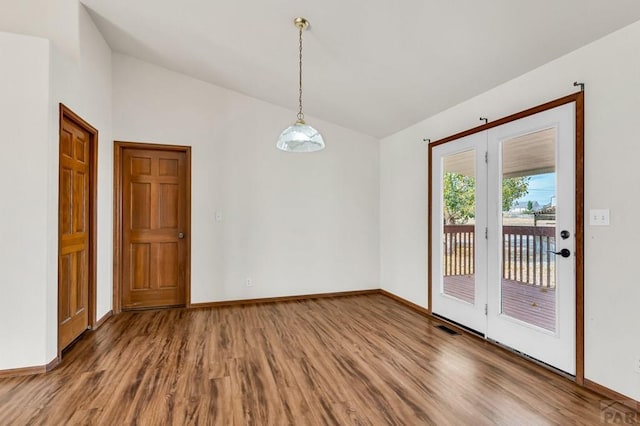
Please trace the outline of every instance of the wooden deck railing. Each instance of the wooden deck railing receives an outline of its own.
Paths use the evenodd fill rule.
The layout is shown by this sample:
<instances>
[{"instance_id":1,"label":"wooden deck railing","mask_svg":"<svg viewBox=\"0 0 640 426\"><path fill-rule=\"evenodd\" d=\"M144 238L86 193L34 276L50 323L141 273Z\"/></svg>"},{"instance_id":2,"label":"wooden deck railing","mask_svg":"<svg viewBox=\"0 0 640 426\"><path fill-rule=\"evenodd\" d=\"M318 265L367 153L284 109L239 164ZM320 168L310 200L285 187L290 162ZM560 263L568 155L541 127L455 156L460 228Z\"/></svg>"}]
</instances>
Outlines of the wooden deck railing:
<instances>
[{"instance_id":1,"label":"wooden deck railing","mask_svg":"<svg viewBox=\"0 0 640 426\"><path fill-rule=\"evenodd\" d=\"M473 275L475 266L474 263L475 258L474 253L475 240L474 229L474 225L445 225L444 228L444 276L461 275Z\"/></svg>"},{"instance_id":2,"label":"wooden deck railing","mask_svg":"<svg viewBox=\"0 0 640 426\"><path fill-rule=\"evenodd\" d=\"M555 256L549 252L555 249L555 227L517 226L504 226L502 242L503 253L502 274L503 278L542 287L555 288ZM443 246L444 250L444 276L461 275L470 275L474 274L475 240L474 225L445 225Z\"/></svg>"}]
</instances>

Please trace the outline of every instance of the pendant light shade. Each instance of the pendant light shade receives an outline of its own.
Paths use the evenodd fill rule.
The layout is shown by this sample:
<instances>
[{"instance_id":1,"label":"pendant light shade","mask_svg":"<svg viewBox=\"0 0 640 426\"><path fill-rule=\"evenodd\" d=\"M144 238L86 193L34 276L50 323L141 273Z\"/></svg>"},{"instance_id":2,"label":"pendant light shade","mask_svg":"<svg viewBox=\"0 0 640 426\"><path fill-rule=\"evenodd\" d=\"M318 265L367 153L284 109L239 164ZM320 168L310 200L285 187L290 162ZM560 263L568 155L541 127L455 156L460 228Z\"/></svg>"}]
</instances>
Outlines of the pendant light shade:
<instances>
[{"instance_id":1,"label":"pendant light shade","mask_svg":"<svg viewBox=\"0 0 640 426\"><path fill-rule=\"evenodd\" d=\"M325 148L325 144L322 136L315 128L305 123L302 107L302 32L309 26L309 22L304 18L295 18L294 25L299 29L299 104L298 102L299 109L296 122L284 130L280 135L277 142L277 148L284 151L291 152L301 152L301 153L318 151Z\"/></svg>"},{"instance_id":2,"label":"pendant light shade","mask_svg":"<svg viewBox=\"0 0 640 426\"><path fill-rule=\"evenodd\" d=\"M284 151L295 152L312 152L321 150L325 148L323 137L316 129L311 126L306 124L303 120L298 120L298 121L284 130L278 139L277 146L280 149Z\"/></svg>"}]
</instances>

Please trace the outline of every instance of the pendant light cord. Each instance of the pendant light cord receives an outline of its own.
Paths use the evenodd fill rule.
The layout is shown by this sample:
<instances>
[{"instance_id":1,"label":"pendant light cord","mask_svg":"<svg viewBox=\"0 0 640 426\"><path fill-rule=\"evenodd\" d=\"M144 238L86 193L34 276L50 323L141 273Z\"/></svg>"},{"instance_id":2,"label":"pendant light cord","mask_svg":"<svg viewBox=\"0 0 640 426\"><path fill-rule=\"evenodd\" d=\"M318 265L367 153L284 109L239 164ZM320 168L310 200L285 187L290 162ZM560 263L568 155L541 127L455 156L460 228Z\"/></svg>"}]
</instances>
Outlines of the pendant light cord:
<instances>
[{"instance_id":1,"label":"pendant light cord","mask_svg":"<svg viewBox=\"0 0 640 426\"><path fill-rule=\"evenodd\" d=\"M302 83L302 52L303 48L302 39L303 28L301 25L299 28L299 111L297 115L298 120L302 121L304 120L304 116L302 108L302 98L303 94Z\"/></svg>"}]
</instances>

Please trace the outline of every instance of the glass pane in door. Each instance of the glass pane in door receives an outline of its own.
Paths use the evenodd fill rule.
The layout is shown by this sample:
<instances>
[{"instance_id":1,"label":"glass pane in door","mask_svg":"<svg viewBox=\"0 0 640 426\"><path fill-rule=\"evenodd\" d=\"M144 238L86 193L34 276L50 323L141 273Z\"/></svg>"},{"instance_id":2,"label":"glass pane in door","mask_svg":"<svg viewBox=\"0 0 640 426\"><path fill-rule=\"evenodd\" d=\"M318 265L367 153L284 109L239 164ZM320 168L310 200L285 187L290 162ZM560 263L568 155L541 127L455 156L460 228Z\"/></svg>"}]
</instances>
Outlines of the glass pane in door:
<instances>
[{"instance_id":1,"label":"glass pane in door","mask_svg":"<svg viewBox=\"0 0 640 426\"><path fill-rule=\"evenodd\" d=\"M555 261L556 209L556 128L550 128L507 140L502 143L502 248L502 270L500 300L502 314L550 331L556 331L556 280Z\"/></svg>"},{"instance_id":2,"label":"glass pane in door","mask_svg":"<svg viewBox=\"0 0 640 426\"><path fill-rule=\"evenodd\" d=\"M475 302L475 229L476 201L476 151L474 149L450 155L443 158L443 200L442 204L443 232L442 246L443 254L442 281L443 285L442 290L444 294L472 304Z\"/></svg>"}]
</instances>

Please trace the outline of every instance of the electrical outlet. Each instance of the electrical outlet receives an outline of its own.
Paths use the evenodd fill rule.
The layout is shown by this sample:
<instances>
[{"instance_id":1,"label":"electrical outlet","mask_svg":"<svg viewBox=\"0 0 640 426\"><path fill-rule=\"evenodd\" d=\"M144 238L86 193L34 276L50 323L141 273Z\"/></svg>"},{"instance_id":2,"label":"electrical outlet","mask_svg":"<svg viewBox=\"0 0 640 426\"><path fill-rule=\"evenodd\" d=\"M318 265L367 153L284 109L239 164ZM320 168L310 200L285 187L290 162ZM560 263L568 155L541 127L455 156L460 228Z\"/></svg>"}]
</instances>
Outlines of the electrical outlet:
<instances>
[{"instance_id":1,"label":"electrical outlet","mask_svg":"<svg viewBox=\"0 0 640 426\"><path fill-rule=\"evenodd\" d=\"M634 363L634 368L636 373L640 374L640 356L637 356Z\"/></svg>"},{"instance_id":2,"label":"electrical outlet","mask_svg":"<svg viewBox=\"0 0 640 426\"><path fill-rule=\"evenodd\" d=\"M252 282L251 278L247 278L246 281L246 287L251 287L253 286L253 282Z\"/></svg>"}]
</instances>

